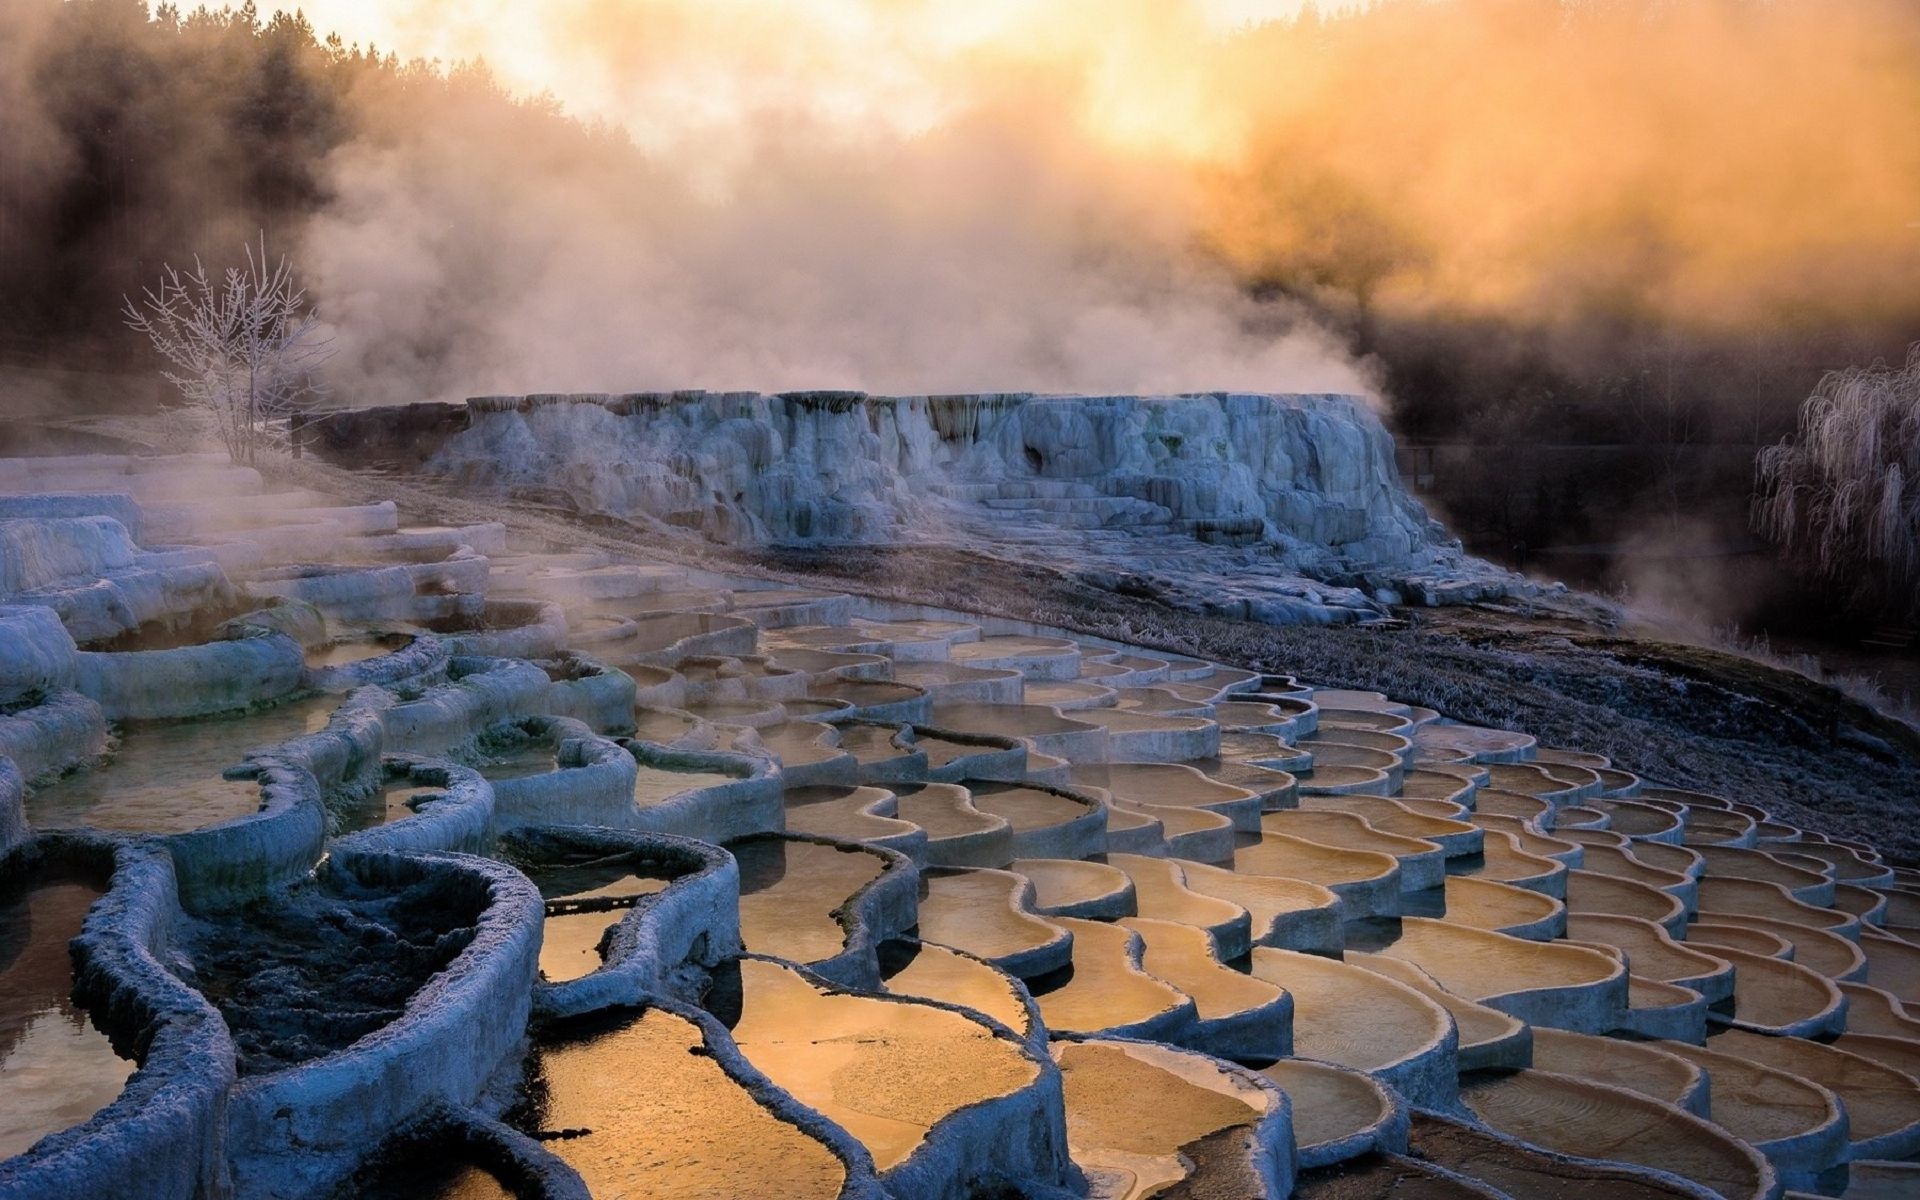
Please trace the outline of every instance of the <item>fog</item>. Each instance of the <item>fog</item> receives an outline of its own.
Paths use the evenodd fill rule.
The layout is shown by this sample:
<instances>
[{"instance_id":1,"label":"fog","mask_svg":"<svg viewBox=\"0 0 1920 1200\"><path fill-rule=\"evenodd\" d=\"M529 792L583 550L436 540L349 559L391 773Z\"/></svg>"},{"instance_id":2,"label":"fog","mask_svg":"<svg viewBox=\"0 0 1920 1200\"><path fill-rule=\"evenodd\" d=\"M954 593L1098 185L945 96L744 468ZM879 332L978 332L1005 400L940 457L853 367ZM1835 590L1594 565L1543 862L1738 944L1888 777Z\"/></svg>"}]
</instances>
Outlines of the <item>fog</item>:
<instances>
[{"instance_id":1,"label":"fog","mask_svg":"<svg viewBox=\"0 0 1920 1200\"><path fill-rule=\"evenodd\" d=\"M1913 279L1920 266L1920 7L1898 0L1584 0L1408 0L1305 25L1247 20L1294 6L1216 6L1189 0L968 5L939 0L725 3L702 0L560 0L539 7L423 0L383 7L371 28L449 55L483 55L514 86L552 88L572 109L616 124L635 152L576 162L444 112L427 125L350 142L328 164L336 200L307 233L303 250L366 394L643 386L1118 389L1379 389L1374 333L1379 320L1488 320L1543 335L1553 355L1576 362L1611 356L1622 323L1695 337L1772 336L1839 324L1878 329L1920 318Z\"/></svg>"}]
</instances>

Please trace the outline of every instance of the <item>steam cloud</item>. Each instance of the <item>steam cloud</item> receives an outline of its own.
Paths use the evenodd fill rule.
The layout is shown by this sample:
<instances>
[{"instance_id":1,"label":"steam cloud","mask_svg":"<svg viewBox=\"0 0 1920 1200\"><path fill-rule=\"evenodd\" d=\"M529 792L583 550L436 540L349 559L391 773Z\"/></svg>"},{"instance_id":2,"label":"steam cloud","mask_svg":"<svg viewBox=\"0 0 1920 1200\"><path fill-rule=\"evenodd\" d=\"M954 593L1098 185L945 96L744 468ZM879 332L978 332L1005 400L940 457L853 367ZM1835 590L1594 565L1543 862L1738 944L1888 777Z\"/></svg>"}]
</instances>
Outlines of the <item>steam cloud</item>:
<instances>
[{"instance_id":1,"label":"steam cloud","mask_svg":"<svg viewBox=\"0 0 1920 1200\"><path fill-rule=\"evenodd\" d=\"M95 222L97 277L67 289L44 277L18 293L88 305L140 285L156 251L237 249L259 223L248 206L264 193L318 197L268 233L294 255L337 336L335 395L367 403L505 390L855 386L878 390L1380 390L1381 321L1495 322L1506 331L1648 327L1755 337L1815 324L1920 332L1920 138L1920 5L1898 0L1397 0L1309 24L1231 22L1293 9L1287 0L513 0L306 0L316 27L444 58L483 56L516 89L554 87L573 111L607 117L619 136L563 129L540 113L462 101L459 88L315 85L310 144L334 146L322 161L257 162L214 118L248 102L223 80L124 134L175 147L169 167L98 185L106 165L78 161L43 114L58 108L69 128L126 81L83 47L51 65L38 37L59 3L25 0L0 17L0 267L12 282L42 270L38 244L61 231L61 180L88 176L135 220ZM1480 348L1437 325L1429 358L1462 365ZM301 79L242 80L286 95Z\"/></svg>"},{"instance_id":2,"label":"steam cloud","mask_svg":"<svg viewBox=\"0 0 1920 1200\"><path fill-rule=\"evenodd\" d=\"M496 390L856 387L879 391L1042 390L1371 390L1365 370L1295 307L1251 301L1226 265L1196 252L1193 235L1204 201L1197 176L1157 148L1124 147L1090 134L1085 121L1098 73L1066 44L1008 59L997 40L1023 19L963 46L938 44L947 4L731 7L683 0L567 0L540 10L548 56L620 118L640 154L526 144L454 111L436 115L423 139L410 124L348 144L329 166L335 202L306 232L302 260L340 335L349 394L372 399ZM410 21L475 20L472 11L425 3L407 10ZM1094 29L1104 6L1077 6Z\"/></svg>"},{"instance_id":3,"label":"steam cloud","mask_svg":"<svg viewBox=\"0 0 1920 1200\"><path fill-rule=\"evenodd\" d=\"M338 202L309 232L305 254L367 394L632 386L1125 389L1369 389L1378 379L1279 295L1303 299L1346 338L1371 315L1494 317L1550 330L1647 319L1692 330L1770 330L1826 320L1897 323L1920 317L1920 144L1909 124L1920 98L1920 7L1904 1L1406 0L1318 26L1221 27L1199 0L1067 0L1045 5L889 0L740 4L693 0L555 0L529 18L505 4L419 0L401 8L395 36L434 37L451 52L491 54L510 75L565 80L570 98L617 119L645 155L639 164L583 161L443 118L429 139L355 142L331 166ZM1278 284L1256 305L1247 281Z\"/></svg>"}]
</instances>

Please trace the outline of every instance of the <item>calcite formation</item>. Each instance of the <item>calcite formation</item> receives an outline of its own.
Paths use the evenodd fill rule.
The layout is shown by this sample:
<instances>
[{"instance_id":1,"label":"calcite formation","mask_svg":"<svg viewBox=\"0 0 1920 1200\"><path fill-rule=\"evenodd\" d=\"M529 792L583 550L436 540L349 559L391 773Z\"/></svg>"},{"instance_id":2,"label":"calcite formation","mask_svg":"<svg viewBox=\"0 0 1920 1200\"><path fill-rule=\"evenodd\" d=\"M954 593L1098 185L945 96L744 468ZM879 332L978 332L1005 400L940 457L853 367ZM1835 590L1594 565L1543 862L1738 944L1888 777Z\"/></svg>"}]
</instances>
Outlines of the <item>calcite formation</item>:
<instances>
[{"instance_id":1,"label":"calcite formation","mask_svg":"<svg viewBox=\"0 0 1920 1200\"><path fill-rule=\"evenodd\" d=\"M202 459L162 458L9 461L0 553L0 1197L1476 1196L1663 1197L1895 1194L1920 1180L1920 878L1857 844L1790 827L1738 798L1658 786L1592 755L1366 693L999 621L527 543L500 526L415 527L392 505L348 505ZM1169 524L1238 512L1267 539L1313 534L1353 562L1435 552L1418 511L1336 464L1385 452L1312 404L1229 397L1061 405L1017 397L887 402L816 396L497 405L444 453L450 467L489 445L529 472L598 458L572 482L613 505L664 502L732 529L906 537L946 505L901 491L906 474L996 488L1033 449L1039 479L1131 478L1054 513L1152 512ZM680 421L685 440L621 475L621 440ZM1219 437L1247 475L1193 471L1190 441ZM692 490L754 466L768 479L709 504ZM781 497L781 460L845 482Z\"/></svg>"},{"instance_id":2,"label":"calcite formation","mask_svg":"<svg viewBox=\"0 0 1920 1200\"><path fill-rule=\"evenodd\" d=\"M881 397L857 392L682 393L481 396L456 409L438 406L362 411L330 418L323 433L350 460L373 444L416 459L472 489L562 497L583 513L658 520L731 545L863 543L975 545L1077 569L1100 583L1148 590L1182 607L1277 623L1351 622L1381 616L1384 602L1439 603L1530 591L1529 583L1468 556L1400 485L1390 436L1366 401L1352 396L1206 393L1162 396L1051 396L1020 393Z\"/></svg>"}]
</instances>

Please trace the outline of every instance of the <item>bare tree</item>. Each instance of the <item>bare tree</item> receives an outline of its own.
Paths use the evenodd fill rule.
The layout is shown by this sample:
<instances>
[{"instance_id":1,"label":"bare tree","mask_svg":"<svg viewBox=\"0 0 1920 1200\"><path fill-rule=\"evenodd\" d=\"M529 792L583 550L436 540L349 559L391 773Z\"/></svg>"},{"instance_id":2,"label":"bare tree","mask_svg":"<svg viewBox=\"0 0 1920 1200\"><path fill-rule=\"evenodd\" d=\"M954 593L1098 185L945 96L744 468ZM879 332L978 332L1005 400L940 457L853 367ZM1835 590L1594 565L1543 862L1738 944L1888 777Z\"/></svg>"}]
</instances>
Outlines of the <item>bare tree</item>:
<instances>
[{"instance_id":1,"label":"bare tree","mask_svg":"<svg viewBox=\"0 0 1920 1200\"><path fill-rule=\"evenodd\" d=\"M1859 598L1887 602L1909 614L1920 610L1920 343L1914 344L1903 367L1852 368L1827 374L1802 408L1797 436L1763 450L1758 457L1754 526L1826 578L1849 584Z\"/></svg>"},{"instance_id":2,"label":"bare tree","mask_svg":"<svg viewBox=\"0 0 1920 1200\"><path fill-rule=\"evenodd\" d=\"M286 257L270 263L262 234L259 245L246 247L246 266L229 268L216 281L197 258L190 273L165 265L159 287L145 290L139 302L128 296L123 317L131 328L146 335L172 368L161 372L181 393L185 407L215 426L234 463L253 463L261 450L285 447L293 415L325 394L315 372L333 353Z\"/></svg>"}]
</instances>

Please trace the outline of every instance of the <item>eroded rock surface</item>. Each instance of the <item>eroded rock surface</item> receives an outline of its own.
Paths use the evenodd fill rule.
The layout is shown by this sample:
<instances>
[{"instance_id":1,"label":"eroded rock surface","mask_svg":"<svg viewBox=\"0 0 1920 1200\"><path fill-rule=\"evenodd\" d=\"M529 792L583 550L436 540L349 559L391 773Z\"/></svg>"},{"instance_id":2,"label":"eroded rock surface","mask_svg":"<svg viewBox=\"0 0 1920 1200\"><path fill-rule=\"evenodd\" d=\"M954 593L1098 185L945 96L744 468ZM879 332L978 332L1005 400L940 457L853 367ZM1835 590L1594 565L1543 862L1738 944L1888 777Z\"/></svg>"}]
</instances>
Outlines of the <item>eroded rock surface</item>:
<instances>
[{"instance_id":1,"label":"eroded rock surface","mask_svg":"<svg viewBox=\"0 0 1920 1200\"><path fill-rule=\"evenodd\" d=\"M1443 603L1528 591L1532 585L1466 555L1403 489L1394 465L1391 438L1364 400L1336 395L1043 396L1026 393L888 397L846 392L766 393L487 396L467 402L468 426L439 442L423 464L470 487L561 496L583 513L661 521L730 543L967 543L1008 555L1072 562L1087 578L1192 609L1287 624L1362 620L1383 613L1382 599ZM379 441L380 415L358 413L339 421ZM406 410L386 410L396 437L414 425Z\"/></svg>"}]
</instances>

